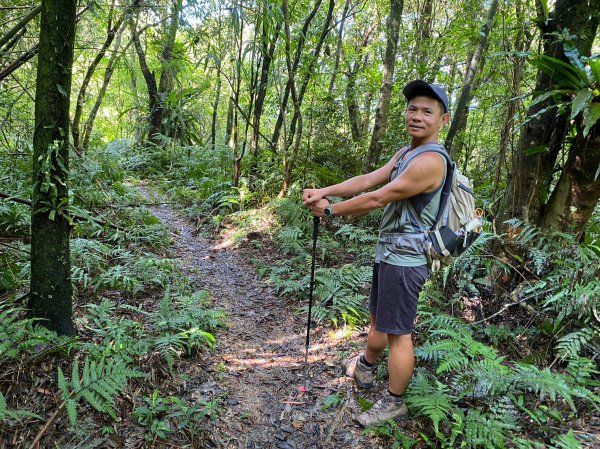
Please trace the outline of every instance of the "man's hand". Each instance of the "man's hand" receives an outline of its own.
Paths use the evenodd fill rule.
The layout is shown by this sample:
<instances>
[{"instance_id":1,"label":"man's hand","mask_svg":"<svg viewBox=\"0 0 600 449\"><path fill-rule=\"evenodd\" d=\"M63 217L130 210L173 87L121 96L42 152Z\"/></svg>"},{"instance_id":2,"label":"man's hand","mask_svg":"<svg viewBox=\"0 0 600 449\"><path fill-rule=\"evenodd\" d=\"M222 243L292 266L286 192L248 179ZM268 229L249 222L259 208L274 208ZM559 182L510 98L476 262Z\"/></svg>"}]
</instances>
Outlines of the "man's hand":
<instances>
[{"instance_id":1,"label":"man's hand","mask_svg":"<svg viewBox=\"0 0 600 449\"><path fill-rule=\"evenodd\" d=\"M303 194L303 204L311 207L312 204L318 202L323 199L324 195L324 189L304 189Z\"/></svg>"},{"instance_id":2,"label":"man's hand","mask_svg":"<svg viewBox=\"0 0 600 449\"><path fill-rule=\"evenodd\" d=\"M324 217L324 209L331 203L325 198L323 198L318 201L310 205L312 211L315 216L320 217Z\"/></svg>"}]
</instances>

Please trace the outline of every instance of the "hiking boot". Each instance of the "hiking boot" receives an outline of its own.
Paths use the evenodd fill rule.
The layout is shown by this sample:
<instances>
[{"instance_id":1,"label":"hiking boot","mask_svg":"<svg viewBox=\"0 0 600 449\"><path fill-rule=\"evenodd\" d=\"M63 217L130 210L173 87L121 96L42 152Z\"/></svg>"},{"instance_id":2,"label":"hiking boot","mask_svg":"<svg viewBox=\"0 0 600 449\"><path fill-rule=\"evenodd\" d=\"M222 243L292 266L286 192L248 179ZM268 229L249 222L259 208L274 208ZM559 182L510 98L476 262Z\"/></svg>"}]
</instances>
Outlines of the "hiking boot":
<instances>
[{"instance_id":1,"label":"hiking boot","mask_svg":"<svg viewBox=\"0 0 600 449\"><path fill-rule=\"evenodd\" d=\"M376 369L376 366L370 367L361 362L361 354L347 360L342 363L342 371L346 376L353 377L357 385L362 388L368 389L373 388Z\"/></svg>"},{"instance_id":2,"label":"hiking boot","mask_svg":"<svg viewBox=\"0 0 600 449\"><path fill-rule=\"evenodd\" d=\"M408 412L407 406L405 404L403 398L397 398L387 393L385 393L383 398L377 401L371 409L358 415L357 420L362 427L372 427L382 424L391 419L395 419L405 416Z\"/></svg>"}]
</instances>

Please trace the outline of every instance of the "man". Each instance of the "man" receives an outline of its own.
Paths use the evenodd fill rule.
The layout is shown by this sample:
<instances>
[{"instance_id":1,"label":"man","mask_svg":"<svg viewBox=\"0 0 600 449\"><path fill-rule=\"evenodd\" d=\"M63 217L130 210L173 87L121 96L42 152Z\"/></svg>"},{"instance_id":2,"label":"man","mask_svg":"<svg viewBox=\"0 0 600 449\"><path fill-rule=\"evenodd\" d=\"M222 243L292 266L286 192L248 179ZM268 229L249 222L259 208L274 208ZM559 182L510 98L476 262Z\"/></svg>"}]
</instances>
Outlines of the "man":
<instances>
[{"instance_id":1,"label":"man","mask_svg":"<svg viewBox=\"0 0 600 449\"><path fill-rule=\"evenodd\" d=\"M370 410L360 414L356 419L364 427L378 425L388 420L407 415L407 408L402 399L414 371L414 354L411 335L414 327L418 297L428 274L425 255L421 252L394 248L387 236L414 236L419 223L430 229L433 224L439 207L441 189L446 175L446 161L441 155L433 152L424 152L413 159L404 167L403 162L411 151L425 144L437 144L440 130L449 122L448 99L443 87L416 80L405 85L403 93L408 102L405 119L406 128L411 138L411 146L398 151L386 165L370 173L354 177L341 183L320 189L304 189L303 204L310 206L315 216L326 217L364 214L378 208L385 208L381 224L379 241L377 245L369 307L371 323L365 352L343 363L343 372L354 378L359 387L368 388L373 386L377 361L387 346L390 347L388 366L389 377L388 391ZM353 198L331 205L326 196L351 197ZM416 220L408 210L421 215Z\"/></svg>"}]
</instances>

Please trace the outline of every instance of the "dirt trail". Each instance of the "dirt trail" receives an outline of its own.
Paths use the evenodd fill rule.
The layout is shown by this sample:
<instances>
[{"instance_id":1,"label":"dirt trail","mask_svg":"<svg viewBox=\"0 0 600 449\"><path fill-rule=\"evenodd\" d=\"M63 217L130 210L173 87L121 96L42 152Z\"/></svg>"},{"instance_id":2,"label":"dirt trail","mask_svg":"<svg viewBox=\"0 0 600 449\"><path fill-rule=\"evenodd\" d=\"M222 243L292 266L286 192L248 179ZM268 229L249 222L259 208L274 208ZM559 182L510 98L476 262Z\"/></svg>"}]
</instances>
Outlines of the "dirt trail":
<instances>
[{"instance_id":1,"label":"dirt trail","mask_svg":"<svg viewBox=\"0 0 600 449\"><path fill-rule=\"evenodd\" d=\"M317 327L311 336L311 346L309 356L309 392L304 394L298 388L304 385L303 369L304 365L306 316L293 313L297 306L284 303L263 280L258 277L248 260L252 256L248 250L228 248L225 241L210 241L194 235L192 225L166 206L151 208L152 213L169 228L175 239L174 255L183 260L191 278L198 288L209 290L215 307L223 309L228 315L227 328L217 333L218 344L213 356L201 362L206 374L200 385L196 386L192 396L206 400L220 398L219 418L214 422L206 445L218 448L264 448L299 449L347 447L366 448L383 447L371 436L365 436L352 419L355 407L356 392L351 380L340 376L339 363L344 352L352 351L352 342L364 342L364 337L348 335L338 338L327 329ZM342 399L341 404L323 409L324 398L336 393ZM376 391L365 397L371 400Z\"/></svg>"}]
</instances>

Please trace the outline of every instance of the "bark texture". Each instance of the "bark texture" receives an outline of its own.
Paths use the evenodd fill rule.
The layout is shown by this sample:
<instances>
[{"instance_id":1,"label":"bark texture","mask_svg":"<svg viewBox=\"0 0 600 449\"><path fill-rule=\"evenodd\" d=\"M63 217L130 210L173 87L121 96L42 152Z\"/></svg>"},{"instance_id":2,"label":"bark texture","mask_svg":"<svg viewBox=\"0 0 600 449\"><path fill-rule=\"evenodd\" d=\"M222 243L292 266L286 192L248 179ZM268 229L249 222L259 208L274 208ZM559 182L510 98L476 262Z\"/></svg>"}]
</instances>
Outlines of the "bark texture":
<instances>
[{"instance_id":1,"label":"bark texture","mask_svg":"<svg viewBox=\"0 0 600 449\"><path fill-rule=\"evenodd\" d=\"M44 325L60 334L71 335L75 333L72 321L72 297L70 251L70 225L64 209L68 201L69 141L69 113L75 28L76 0L42 0L39 53L36 88L33 169L34 183L32 199L31 250L31 291L28 306L32 317L41 318Z\"/></svg>"},{"instance_id":2,"label":"bark texture","mask_svg":"<svg viewBox=\"0 0 600 449\"><path fill-rule=\"evenodd\" d=\"M568 122L565 116L557 116L555 108L539 113L550 105L551 100L538 103L527 110L528 117L534 117L527 124L521 134L513 164L513 172L508 189L509 199L508 204L505 208L504 218L512 216L534 224L540 224L541 217L545 215L544 211L551 185L558 156L564 146ZM544 54L567 62L562 44L556 41L554 33L559 33L567 28L570 33L578 35L577 44L581 55L589 55L596 33L600 17L600 0L558 0L549 20L540 15L539 24L544 34ZM536 83L535 92L551 91L553 83L549 76L540 70Z\"/></svg>"}]
</instances>

